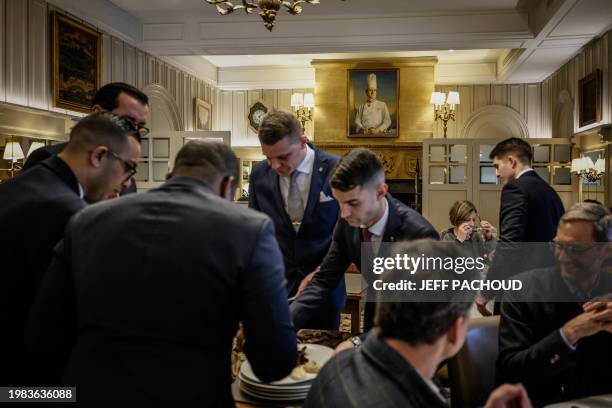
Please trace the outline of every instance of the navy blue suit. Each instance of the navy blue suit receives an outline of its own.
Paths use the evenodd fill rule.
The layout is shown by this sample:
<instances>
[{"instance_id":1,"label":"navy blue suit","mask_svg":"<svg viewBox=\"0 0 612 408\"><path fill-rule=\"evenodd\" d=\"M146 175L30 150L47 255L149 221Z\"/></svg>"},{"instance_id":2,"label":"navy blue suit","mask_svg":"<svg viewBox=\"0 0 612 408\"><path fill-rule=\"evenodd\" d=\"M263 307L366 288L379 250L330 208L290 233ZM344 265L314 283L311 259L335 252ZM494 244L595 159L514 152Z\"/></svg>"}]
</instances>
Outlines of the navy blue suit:
<instances>
[{"instance_id":1,"label":"navy blue suit","mask_svg":"<svg viewBox=\"0 0 612 408\"><path fill-rule=\"evenodd\" d=\"M290 309L294 325L298 329L304 328L304 324L320 309L321 302L338 282L343 280L345 270L352 263L361 268L361 253L362 233L360 228L350 226L345 220L340 219L336 225L330 250L322 262L320 271L298 299L290 305ZM394 242L402 240L433 239L438 240L439 236L433 226L419 213L387 194L387 199L389 206L389 214L383 237L381 242ZM371 301L366 303L364 314L364 332L369 331L373 326L375 303ZM361 275L369 284L375 279L371 273L367 273ZM371 300L374 293L370 290L368 295Z\"/></svg>"},{"instance_id":2,"label":"navy blue suit","mask_svg":"<svg viewBox=\"0 0 612 408\"><path fill-rule=\"evenodd\" d=\"M337 156L325 153L313 147L315 154L309 196L300 228L296 234L285 208L280 189L278 174L265 162L260 162L253 167L249 188L249 206L266 214L273 220L279 245L283 254L287 280L287 291L290 297L295 294L302 279L320 265L330 246L334 227L338 218L339 206L335 200L320 199L332 196L329 180L330 175L338 160ZM344 306L346 295L344 279L340 279L333 290L326 298L319 312L308 321L303 327L322 329L338 329L340 312Z\"/></svg>"}]
</instances>

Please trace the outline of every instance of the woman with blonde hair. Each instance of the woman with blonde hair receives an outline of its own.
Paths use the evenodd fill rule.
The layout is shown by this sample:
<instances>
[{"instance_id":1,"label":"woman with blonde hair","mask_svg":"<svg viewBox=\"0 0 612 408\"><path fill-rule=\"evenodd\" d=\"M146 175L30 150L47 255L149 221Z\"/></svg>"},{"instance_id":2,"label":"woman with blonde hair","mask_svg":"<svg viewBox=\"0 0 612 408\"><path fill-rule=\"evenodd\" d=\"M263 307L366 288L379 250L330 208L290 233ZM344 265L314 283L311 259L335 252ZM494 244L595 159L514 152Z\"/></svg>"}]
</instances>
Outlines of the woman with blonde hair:
<instances>
[{"instance_id":1,"label":"woman with blonde hair","mask_svg":"<svg viewBox=\"0 0 612 408\"><path fill-rule=\"evenodd\" d=\"M448 241L459 242L470 249L475 256L484 256L486 259L495 247L497 239L496 238L497 233L494 227L488 221L480 220L475 205L469 201L463 200L454 203L449 212L450 223L454 226L440 233L441 241Z\"/></svg>"}]
</instances>

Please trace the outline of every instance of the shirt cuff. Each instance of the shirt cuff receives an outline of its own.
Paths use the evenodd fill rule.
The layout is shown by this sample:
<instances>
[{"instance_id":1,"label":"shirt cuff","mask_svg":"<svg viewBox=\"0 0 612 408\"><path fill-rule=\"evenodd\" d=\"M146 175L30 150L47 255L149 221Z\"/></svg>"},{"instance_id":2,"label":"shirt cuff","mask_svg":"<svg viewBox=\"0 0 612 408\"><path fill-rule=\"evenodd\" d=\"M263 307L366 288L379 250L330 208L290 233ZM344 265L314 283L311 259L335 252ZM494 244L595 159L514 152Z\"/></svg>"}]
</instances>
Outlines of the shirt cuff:
<instances>
[{"instance_id":1,"label":"shirt cuff","mask_svg":"<svg viewBox=\"0 0 612 408\"><path fill-rule=\"evenodd\" d=\"M562 329L559 329L559 332L561 337L563 341L568 347L571 351L575 351L576 349L576 345L572 345L567 338L564 333Z\"/></svg>"}]
</instances>

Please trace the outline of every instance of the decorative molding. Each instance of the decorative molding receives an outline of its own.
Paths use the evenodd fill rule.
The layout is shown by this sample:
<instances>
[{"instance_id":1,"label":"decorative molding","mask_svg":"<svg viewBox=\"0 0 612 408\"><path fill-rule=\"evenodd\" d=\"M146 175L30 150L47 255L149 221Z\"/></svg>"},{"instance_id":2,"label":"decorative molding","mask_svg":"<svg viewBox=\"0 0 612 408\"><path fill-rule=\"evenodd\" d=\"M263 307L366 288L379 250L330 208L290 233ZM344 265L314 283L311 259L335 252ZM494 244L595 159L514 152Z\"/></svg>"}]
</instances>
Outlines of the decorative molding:
<instances>
[{"instance_id":1,"label":"decorative molding","mask_svg":"<svg viewBox=\"0 0 612 408\"><path fill-rule=\"evenodd\" d=\"M511 137L529 138L529 131L526 123L519 113L509 107L498 105L488 105L477 110L469 117L461 131L461 138L479 139L490 138L500 135ZM495 129L500 133L494 133Z\"/></svg>"},{"instance_id":2,"label":"decorative molding","mask_svg":"<svg viewBox=\"0 0 612 408\"><path fill-rule=\"evenodd\" d=\"M170 23L154 24L148 24L144 23L142 28L143 34L143 41L170 40L184 40L184 24L174 24Z\"/></svg>"},{"instance_id":3,"label":"decorative molding","mask_svg":"<svg viewBox=\"0 0 612 408\"><path fill-rule=\"evenodd\" d=\"M27 68L28 46L28 2L23 0L6 0L6 10L5 21L2 23L6 38L5 61L5 70L6 100L7 102L26 106L28 104L27 77L28 72Z\"/></svg>"},{"instance_id":4,"label":"decorative molding","mask_svg":"<svg viewBox=\"0 0 612 408\"><path fill-rule=\"evenodd\" d=\"M149 84L143 88L143 92L152 99L156 99L161 100L169 115L173 129L179 131L183 131L185 126L184 125L183 117L180 112L179 106L173 96L162 86L158 84Z\"/></svg>"}]
</instances>

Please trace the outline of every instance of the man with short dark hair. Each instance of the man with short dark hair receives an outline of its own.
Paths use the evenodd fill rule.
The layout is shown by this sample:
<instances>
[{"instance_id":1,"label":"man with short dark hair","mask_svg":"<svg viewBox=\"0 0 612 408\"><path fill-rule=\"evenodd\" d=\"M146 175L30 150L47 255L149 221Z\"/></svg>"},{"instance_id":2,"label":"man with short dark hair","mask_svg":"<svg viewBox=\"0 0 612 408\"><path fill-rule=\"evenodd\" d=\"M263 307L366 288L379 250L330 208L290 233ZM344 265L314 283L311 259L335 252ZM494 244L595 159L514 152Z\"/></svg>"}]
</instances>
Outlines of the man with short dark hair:
<instances>
[{"instance_id":1,"label":"man with short dark hair","mask_svg":"<svg viewBox=\"0 0 612 408\"><path fill-rule=\"evenodd\" d=\"M455 355L463 347L468 327L469 314L474 296L466 291L449 296L448 302L437 302L405 299L390 301L380 297L376 312L376 328L369 332L361 348L340 352L327 362L314 381L303 408L336 407L372 408L385 407L426 408L448 408L447 398L433 379L439 366L447 359ZM419 240L402 246L397 252L414 256L456 258L464 254L455 246L434 241ZM531 407L525 389L520 385L505 385L493 391L486 404L487 408ZM386 271L383 280L390 282L400 282L409 273L418 288L424 280L430 281L453 275L441 270L426 269L421 267L412 273L398 270Z\"/></svg>"},{"instance_id":2,"label":"man with short dark hair","mask_svg":"<svg viewBox=\"0 0 612 408\"><path fill-rule=\"evenodd\" d=\"M70 141L61 153L1 184L0 189L0 226L10 234L0 234L0 258L4 260L0 277L0 322L5 329L0 344L2 365L0 376L0 385L20 385L22 379L24 340L24 332L26 317L39 283L51 259L53 247L57 244L70 217L86 205L86 201L91 203L99 201L129 185L130 180L135 171L140 152L139 142L128 136L131 120L106 113L96 113L82 119L72 128Z\"/></svg>"},{"instance_id":3,"label":"man with short dark hair","mask_svg":"<svg viewBox=\"0 0 612 408\"><path fill-rule=\"evenodd\" d=\"M509 138L497 144L490 154L497 175L504 185L502 190L499 223L499 245L488 275L489 280L505 279L523 271L546 266L552 262L551 258L541 256L530 256L524 253L518 255L511 243L536 242L548 242L554 237L559 220L564 211L563 205L556 191L531 168L532 153L531 146L524 140L517 138ZM508 260L518 256L524 259L521 269L511 269L507 267L510 263ZM481 298L476 301L479 309L483 315L491 314L485 308L488 299ZM492 298L494 293L484 293L487 297ZM521 250L528 250L529 246L523 245Z\"/></svg>"},{"instance_id":4,"label":"man with short dark hair","mask_svg":"<svg viewBox=\"0 0 612 408\"><path fill-rule=\"evenodd\" d=\"M338 203L333 199L329 183L329 177L338 160L337 156L325 153L308 143L297 117L292 113L284 111L272 111L265 116L260 125L258 133L263 152L268 162L260 162L253 167L249 187L249 206L270 216L275 225L276 234L283 256L288 284L287 289L289 296L299 296L303 290L311 281L329 248L334 227L338 217ZM340 321L340 313L344 305L346 297L345 283L342 278L323 301L320 308L302 327L306 328L338 330Z\"/></svg>"},{"instance_id":5,"label":"man with short dark hair","mask_svg":"<svg viewBox=\"0 0 612 408\"><path fill-rule=\"evenodd\" d=\"M148 129L144 126L149 116L148 96L136 88L128 84L119 82L114 82L102 86L95 94L92 102L91 111L94 113L106 111L117 115L129 117L134 123L135 128L132 134L138 141L148 133ZM23 167L22 172L61 152L68 143L59 143L61 144L50 145L42 147L36 150L29 155ZM131 184L122 191L122 194L136 192L136 185L133 178Z\"/></svg>"},{"instance_id":6,"label":"man with short dark hair","mask_svg":"<svg viewBox=\"0 0 612 408\"><path fill-rule=\"evenodd\" d=\"M603 263L610 255L609 239L610 233L609 211L604 207L590 203L578 203L573 206L561 217L553 244L558 265L552 267L525 272L513 278L523 281L523 292L505 292L501 306L501 316L499 334L499 355L497 361L497 381L520 381L524 383L536 406L542 406L557 402L612 392L612 382L607 374L612 364L612 275L603 271Z\"/></svg>"},{"instance_id":7,"label":"man with short dark hair","mask_svg":"<svg viewBox=\"0 0 612 408\"><path fill-rule=\"evenodd\" d=\"M191 141L180 149L169 180L160 188L87 207L72 219L43 282L32 311L28 332L29 345L35 361L44 364L36 372L53 372L67 363L62 383L78 387L78 403L88 407L133 406L232 407L230 364L232 338L242 320L246 339L245 352L256 375L263 381L279 380L289 374L297 360L297 343L289 317L282 257L274 236L274 228L267 216L231 203L239 175L238 160L229 146L214 141ZM116 253L130 254L118 263Z\"/></svg>"},{"instance_id":8,"label":"man with short dark hair","mask_svg":"<svg viewBox=\"0 0 612 408\"><path fill-rule=\"evenodd\" d=\"M380 247L381 243L422 238L439 238L438 234L430 223L417 212L394 199L388 192L383 166L376 154L363 148L353 150L341 158L332 174L331 181L332 192L340 206L340 218L334 230L331 246L312 282L308 285L304 291L290 306L294 325L300 329L320 307L327 294L341 281L348 266L352 263L361 268L361 242L370 244L376 253ZM368 302L365 309L364 324L365 332L372 327L374 313L374 302ZM362 275L369 284L374 278L363 270ZM373 296L370 290L369 296Z\"/></svg>"}]
</instances>

